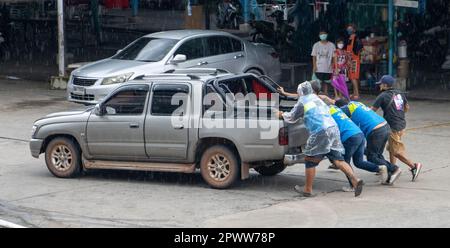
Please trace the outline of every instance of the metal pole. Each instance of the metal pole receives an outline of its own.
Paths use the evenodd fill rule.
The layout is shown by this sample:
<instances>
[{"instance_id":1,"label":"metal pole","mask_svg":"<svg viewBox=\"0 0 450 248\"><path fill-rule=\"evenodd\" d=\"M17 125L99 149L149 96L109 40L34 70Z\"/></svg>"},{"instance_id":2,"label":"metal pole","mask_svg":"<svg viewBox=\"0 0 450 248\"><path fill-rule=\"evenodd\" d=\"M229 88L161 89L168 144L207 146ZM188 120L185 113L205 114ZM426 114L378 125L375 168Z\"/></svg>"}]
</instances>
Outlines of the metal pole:
<instances>
[{"instance_id":1,"label":"metal pole","mask_svg":"<svg viewBox=\"0 0 450 248\"><path fill-rule=\"evenodd\" d=\"M59 76L64 77L65 75L65 51L64 30L64 13L63 9L64 0L59 0L57 1L58 21L57 19L58 27L58 60L59 72Z\"/></svg>"},{"instance_id":2,"label":"metal pole","mask_svg":"<svg viewBox=\"0 0 450 248\"><path fill-rule=\"evenodd\" d=\"M242 1L243 5L243 9L244 23L249 23L250 17L249 9L250 5L250 0L244 0Z\"/></svg>"},{"instance_id":3,"label":"metal pole","mask_svg":"<svg viewBox=\"0 0 450 248\"><path fill-rule=\"evenodd\" d=\"M393 30L394 22L394 0L389 0L388 5L388 23L389 43L389 57L388 62L389 60L388 69L388 73L389 75L393 75L394 63L393 65L394 51L394 34Z\"/></svg>"},{"instance_id":4,"label":"metal pole","mask_svg":"<svg viewBox=\"0 0 450 248\"><path fill-rule=\"evenodd\" d=\"M132 0L132 14L133 16L137 16L138 12L139 4L139 0Z\"/></svg>"}]
</instances>

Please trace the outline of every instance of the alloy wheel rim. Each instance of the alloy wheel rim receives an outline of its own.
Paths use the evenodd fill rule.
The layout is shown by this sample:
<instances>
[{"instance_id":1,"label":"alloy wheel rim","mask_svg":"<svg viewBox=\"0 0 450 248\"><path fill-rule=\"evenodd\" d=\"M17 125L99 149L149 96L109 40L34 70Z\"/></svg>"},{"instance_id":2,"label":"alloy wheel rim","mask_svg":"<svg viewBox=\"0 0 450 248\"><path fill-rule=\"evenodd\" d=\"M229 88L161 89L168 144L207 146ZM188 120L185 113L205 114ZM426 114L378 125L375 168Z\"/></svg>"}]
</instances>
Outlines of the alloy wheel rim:
<instances>
[{"instance_id":1,"label":"alloy wheel rim","mask_svg":"<svg viewBox=\"0 0 450 248\"><path fill-rule=\"evenodd\" d=\"M230 173L230 163L226 156L222 155L224 154L219 154L212 155L208 162L207 169L208 167L209 176L216 181L220 182L224 181L229 177Z\"/></svg>"},{"instance_id":2,"label":"alloy wheel rim","mask_svg":"<svg viewBox=\"0 0 450 248\"><path fill-rule=\"evenodd\" d=\"M52 151L51 156L51 160L53 165L56 170L61 171L65 171L69 170L72 164L73 160L73 158L71 150L65 145L57 145Z\"/></svg>"}]
</instances>

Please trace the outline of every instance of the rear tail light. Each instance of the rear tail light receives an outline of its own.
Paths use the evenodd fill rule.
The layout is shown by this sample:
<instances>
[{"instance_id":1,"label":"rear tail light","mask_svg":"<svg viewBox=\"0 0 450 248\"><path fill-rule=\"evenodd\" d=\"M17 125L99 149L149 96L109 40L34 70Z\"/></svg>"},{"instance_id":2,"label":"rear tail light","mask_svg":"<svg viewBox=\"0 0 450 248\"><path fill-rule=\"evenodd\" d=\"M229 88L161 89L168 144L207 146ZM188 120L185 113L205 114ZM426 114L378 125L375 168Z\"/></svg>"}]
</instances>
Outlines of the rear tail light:
<instances>
[{"instance_id":1,"label":"rear tail light","mask_svg":"<svg viewBox=\"0 0 450 248\"><path fill-rule=\"evenodd\" d=\"M278 59L279 58L279 54L278 53L274 51L275 52L271 52L270 54L274 59Z\"/></svg>"},{"instance_id":2,"label":"rear tail light","mask_svg":"<svg viewBox=\"0 0 450 248\"><path fill-rule=\"evenodd\" d=\"M279 145L282 146L287 146L289 144L289 140L288 131L286 127L284 127L279 129Z\"/></svg>"}]
</instances>

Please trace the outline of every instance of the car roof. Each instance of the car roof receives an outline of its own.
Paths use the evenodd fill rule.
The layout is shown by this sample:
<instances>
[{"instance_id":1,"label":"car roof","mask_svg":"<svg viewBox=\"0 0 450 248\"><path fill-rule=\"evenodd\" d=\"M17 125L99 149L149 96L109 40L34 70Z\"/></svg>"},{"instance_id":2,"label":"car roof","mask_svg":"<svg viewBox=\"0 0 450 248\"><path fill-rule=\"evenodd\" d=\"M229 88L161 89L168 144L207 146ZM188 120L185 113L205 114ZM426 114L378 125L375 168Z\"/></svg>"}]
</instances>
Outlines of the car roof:
<instances>
[{"instance_id":1,"label":"car roof","mask_svg":"<svg viewBox=\"0 0 450 248\"><path fill-rule=\"evenodd\" d=\"M143 37L159 38L163 38L180 40L188 37L202 35L221 35L232 36L231 34L223 31L208 30L192 29L188 29L184 30L175 30L158 32L146 35Z\"/></svg>"}]
</instances>

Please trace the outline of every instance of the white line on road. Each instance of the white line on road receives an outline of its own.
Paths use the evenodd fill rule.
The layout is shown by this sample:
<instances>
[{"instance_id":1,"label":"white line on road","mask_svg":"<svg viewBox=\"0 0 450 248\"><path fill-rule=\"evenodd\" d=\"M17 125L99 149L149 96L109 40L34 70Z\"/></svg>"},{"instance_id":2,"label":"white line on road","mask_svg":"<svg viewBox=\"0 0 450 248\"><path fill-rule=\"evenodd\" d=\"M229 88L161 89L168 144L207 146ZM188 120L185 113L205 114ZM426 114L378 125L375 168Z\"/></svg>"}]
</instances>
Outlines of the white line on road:
<instances>
[{"instance_id":1,"label":"white line on road","mask_svg":"<svg viewBox=\"0 0 450 248\"><path fill-rule=\"evenodd\" d=\"M27 228L23 226L22 226L6 221L0 219L0 227L13 228Z\"/></svg>"}]
</instances>

